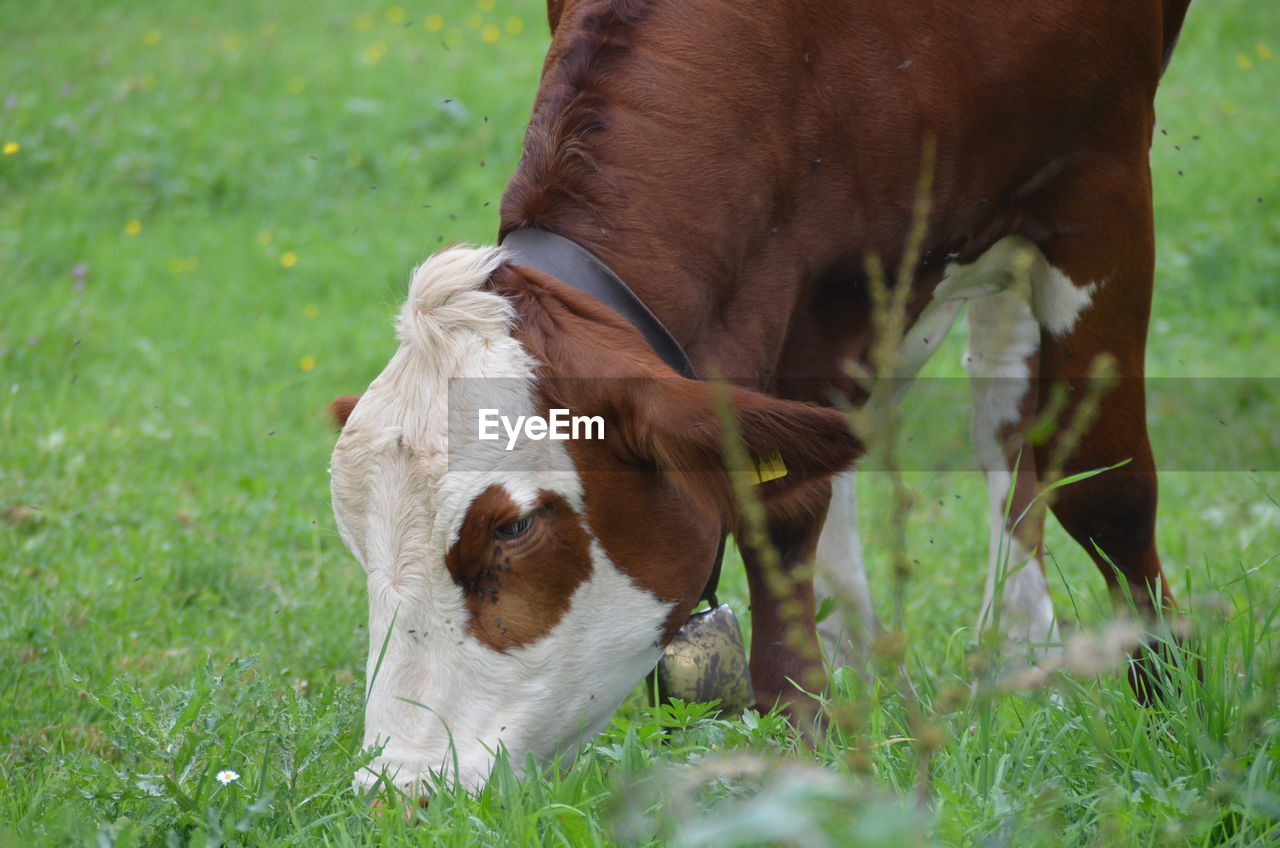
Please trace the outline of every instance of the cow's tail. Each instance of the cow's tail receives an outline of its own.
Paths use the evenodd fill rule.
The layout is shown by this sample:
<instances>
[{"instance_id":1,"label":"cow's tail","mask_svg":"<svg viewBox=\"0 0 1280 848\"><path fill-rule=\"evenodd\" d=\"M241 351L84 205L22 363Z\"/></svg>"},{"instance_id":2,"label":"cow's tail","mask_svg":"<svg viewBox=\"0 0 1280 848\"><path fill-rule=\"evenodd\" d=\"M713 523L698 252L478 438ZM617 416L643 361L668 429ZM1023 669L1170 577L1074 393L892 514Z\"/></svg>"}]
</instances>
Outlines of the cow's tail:
<instances>
[{"instance_id":1,"label":"cow's tail","mask_svg":"<svg viewBox=\"0 0 1280 848\"><path fill-rule=\"evenodd\" d=\"M1163 16L1162 20L1163 32L1161 73L1167 68L1177 42L1190 0L1163 0Z\"/></svg>"}]
</instances>

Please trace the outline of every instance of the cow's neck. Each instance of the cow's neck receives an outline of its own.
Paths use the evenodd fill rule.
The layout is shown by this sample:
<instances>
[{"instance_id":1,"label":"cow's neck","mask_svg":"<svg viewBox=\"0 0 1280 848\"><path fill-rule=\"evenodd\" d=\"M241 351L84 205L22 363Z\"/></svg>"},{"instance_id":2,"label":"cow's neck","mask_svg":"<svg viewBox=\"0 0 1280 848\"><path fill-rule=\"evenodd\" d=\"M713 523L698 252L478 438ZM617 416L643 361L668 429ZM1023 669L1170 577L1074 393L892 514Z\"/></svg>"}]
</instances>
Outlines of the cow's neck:
<instances>
[{"instance_id":1,"label":"cow's neck","mask_svg":"<svg viewBox=\"0 0 1280 848\"><path fill-rule=\"evenodd\" d=\"M686 350L699 372L766 384L776 368L795 313L828 250L798 224L820 218L795 207L794 197L772 197L773 187L759 185L759 175L783 152L772 148L785 133L754 125L748 134L742 128L753 120L741 104L732 116L716 88L661 95L677 86L699 85L668 56L645 54L642 64L629 40L639 27L680 28L678 3L654 12L660 20L620 21L606 14L576 22L576 33L561 25L553 41L526 139L524 156L502 202L502 231L536 227L570 238L600 258L632 288ZM775 79L778 90L786 90L788 82ZM584 60L584 44L594 51ZM694 112L703 118L690 125Z\"/></svg>"},{"instance_id":2,"label":"cow's neck","mask_svg":"<svg viewBox=\"0 0 1280 848\"><path fill-rule=\"evenodd\" d=\"M599 258L634 291L689 355L700 375L724 374L742 378L768 366L763 357L745 361L734 340L753 339L776 334L780 339L785 330L785 320L777 322L779 309L761 316L735 315L734 292L741 292L742 269L716 269L710 253L683 245L679 239L658 233L638 231L623 225L612 228L604 227L561 228L557 231Z\"/></svg>"},{"instance_id":3,"label":"cow's neck","mask_svg":"<svg viewBox=\"0 0 1280 848\"><path fill-rule=\"evenodd\" d=\"M541 229L520 229L506 233L502 243L512 263L540 271L579 291L592 296L617 313L642 334L650 347L667 366L683 377L696 378L696 372L682 347L643 302L604 262L574 241Z\"/></svg>"}]
</instances>

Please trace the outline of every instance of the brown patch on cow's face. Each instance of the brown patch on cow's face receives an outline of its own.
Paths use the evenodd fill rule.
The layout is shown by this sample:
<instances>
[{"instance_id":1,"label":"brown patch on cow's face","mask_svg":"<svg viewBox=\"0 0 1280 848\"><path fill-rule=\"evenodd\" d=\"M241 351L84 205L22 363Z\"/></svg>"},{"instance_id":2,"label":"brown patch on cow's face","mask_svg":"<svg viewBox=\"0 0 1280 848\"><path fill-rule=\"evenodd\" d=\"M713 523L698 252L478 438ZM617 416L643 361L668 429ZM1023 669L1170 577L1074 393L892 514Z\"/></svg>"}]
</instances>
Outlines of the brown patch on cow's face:
<instances>
[{"instance_id":1,"label":"brown patch on cow's face","mask_svg":"<svg viewBox=\"0 0 1280 848\"><path fill-rule=\"evenodd\" d=\"M618 460L607 441L569 443L583 481L585 508L592 529L611 561L641 589L672 605L661 636L664 644L674 637L697 603L710 575L721 533L720 515L712 508L691 498L678 482L660 473L637 470Z\"/></svg>"},{"instance_id":2,"label":"brown patch on cow's face","mask_svg":"<svg viewBox=\"0 0 1280 848\"><path fill-rule=\"evenodd\" d=\"M500 652L532 643L550 633L568 611L574 592L591 574L590 536L561 494L541 491L536 506L524 512L501 486L490 486L474 499L463 522L458 540L446 554L446 564L455 582L462 587L470 615L469 632L484 644Z\"/></svg>"}]
</instances>

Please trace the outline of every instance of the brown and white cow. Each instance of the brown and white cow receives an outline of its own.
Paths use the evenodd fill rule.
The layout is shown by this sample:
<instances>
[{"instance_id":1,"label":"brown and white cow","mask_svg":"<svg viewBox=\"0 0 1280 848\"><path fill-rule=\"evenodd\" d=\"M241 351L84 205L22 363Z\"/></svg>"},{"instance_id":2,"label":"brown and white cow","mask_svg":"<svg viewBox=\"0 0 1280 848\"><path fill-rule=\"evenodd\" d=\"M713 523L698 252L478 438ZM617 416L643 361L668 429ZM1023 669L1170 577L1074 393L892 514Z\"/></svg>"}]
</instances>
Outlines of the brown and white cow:
<instances>
[{"instance_id":1,"label":"brown and white cow","mask_svg":"<svg viewBox=\"0 0 1280 848\"><path fill-rule=\"evenodd\" d=\"M1058 638L1038 556L1040 528L1026 521L1011 532L1002 516L1011 487L1014 516L1030 501L1049 446L1035 446L1012 473L1020 428L1046 401L1038 385L1065 381L1069 418L1098 355L1111 354L1120 379L1062 470L1128 465L1061 490L1052 511L1116 585L1116 570L1144 610L1170 600L1155 547L1156 474L1146 432L1142 376L1154 257L1149 153L1154 93L1185 13L1186 0L1078 0L1074 3L712 0L557 0L548 6L553 35L520 164L503 199L500 237L531 228L563 235L605 262L664 324L700 373L732 377L728 400L745 444L758 457L778 452L792 473L760 487L787 597L754 550L743 552L753 607L751 675L761 705L802 697L790 681L817 688L823 679L807 564L819 559L826 588L867 598L856 545L853 490L846 470L860 451L832 397L865 398L847 376L847 361L866 361L872 337L866 262L901 263L927 139L937 143L928 224L912 286L902 377L917 369L968 301L975 449L992 485L992 549L1014 552L1004 587L1004 622L1013 637L1047 646ZM346 417L332 461L332 494L340 535L368 573L370 643L365 741L384 748L360 782L385 772L410 790L433 772L475 787L485 780L500 744L518 765L588 741L649 669L704 590L722 529L736 520L721 456L724 436L714 385L677 376L633 325L599 302L497 248L448 248L415 270L398 325L399 349ZM484 442L472 433L480 408L527 416L562 407L605 420L604 440ZM866 631L869 607L844 630Z\"/></svg>"}]
</instances>

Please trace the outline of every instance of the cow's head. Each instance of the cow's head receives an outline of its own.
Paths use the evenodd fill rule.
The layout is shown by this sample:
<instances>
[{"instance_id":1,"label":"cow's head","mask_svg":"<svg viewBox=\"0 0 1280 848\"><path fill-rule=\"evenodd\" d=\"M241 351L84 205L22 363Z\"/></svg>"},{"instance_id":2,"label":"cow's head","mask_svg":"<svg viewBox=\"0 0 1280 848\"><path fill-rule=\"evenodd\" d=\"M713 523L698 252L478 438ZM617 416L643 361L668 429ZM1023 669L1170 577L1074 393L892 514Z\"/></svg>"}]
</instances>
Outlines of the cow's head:
<instances>
[{"instance_id":1,"label":"cow's head","mask_svg":"<svg viewBox=\"0 0 1280 848\"><path fill-rule=\"evenodd\" d=\"M631 328L599 304L538 273L507 265L499 249L453 248L417 268L398 323L399 349L357 402L347 398L333 406L343 430L332 458L332 496L340 536L367 572L370 613L365 742L383 750L357 782L371 784L384 771L411 792L432 772L474 788L484 782L501 744L518 768L529 752L544 758L591 739L651 667L698 599L708 577L722 528L735 515L723 461L724 409L730 408L745 446L758 456L780 452L791 474L760 489L765 498L800 505L815 478L851 463L857 448L839 412L673 376ZM498 409L504 416L545 415L551 407L604 419L604 440L518 439L478 440L479 409Z\"/></svg>"}]
</instances>

